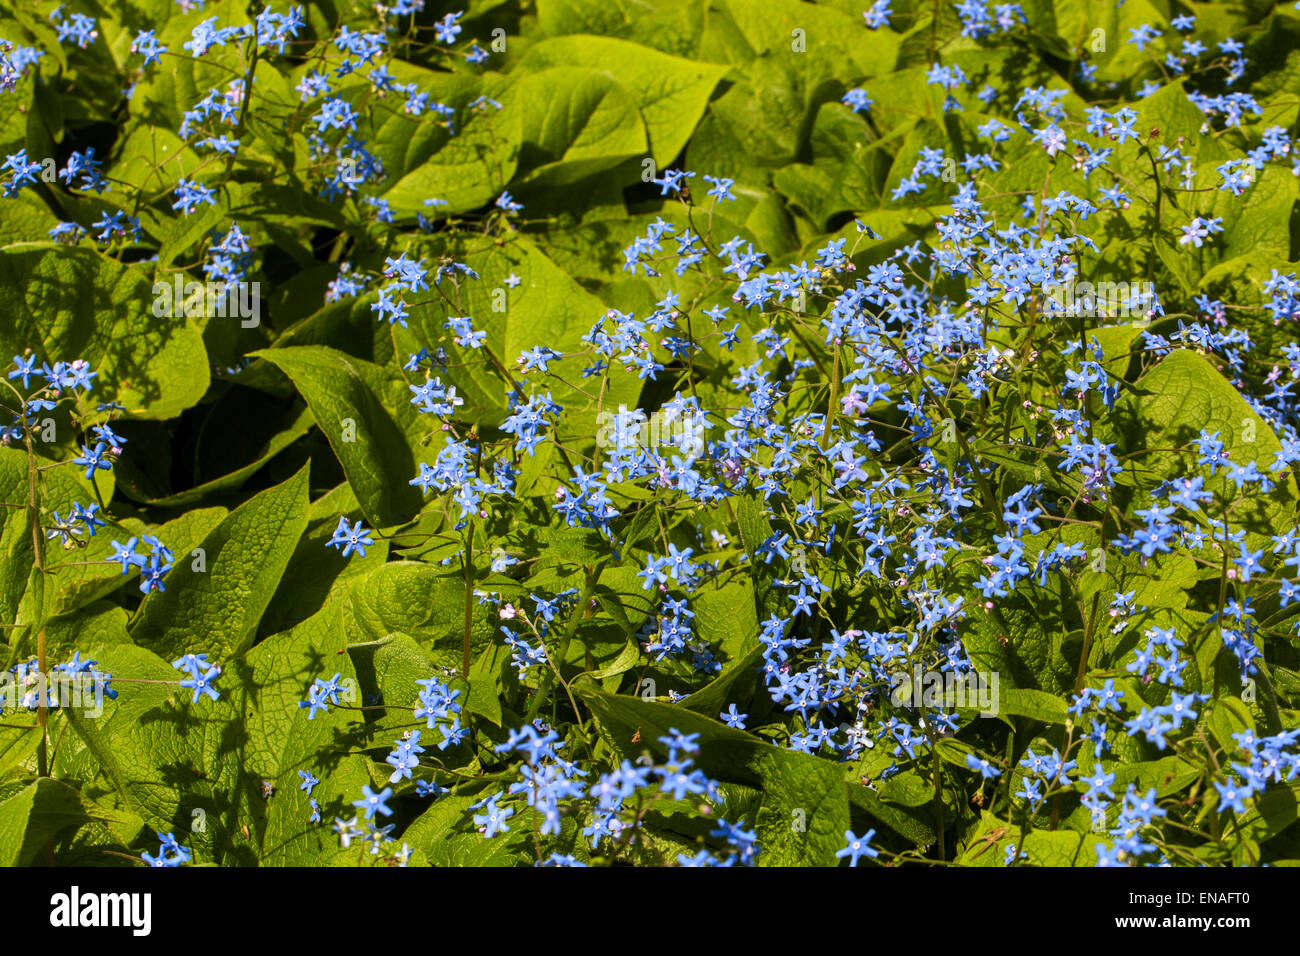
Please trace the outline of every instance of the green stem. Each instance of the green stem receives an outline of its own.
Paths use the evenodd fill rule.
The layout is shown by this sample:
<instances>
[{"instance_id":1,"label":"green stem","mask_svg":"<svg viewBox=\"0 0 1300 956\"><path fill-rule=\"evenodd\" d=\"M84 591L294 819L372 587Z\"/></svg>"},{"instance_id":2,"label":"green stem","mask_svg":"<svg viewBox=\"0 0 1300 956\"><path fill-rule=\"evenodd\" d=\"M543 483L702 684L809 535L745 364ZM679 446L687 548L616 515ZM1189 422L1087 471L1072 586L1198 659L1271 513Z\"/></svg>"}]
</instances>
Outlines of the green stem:
<instances>
[{"instance_id":1,"label":"green stem","mask_svg":"<svg viewBox=\"0 0 1300 956\"><path fill-rule=\"evenodd\" d=\"M559 645L553 668L544 672L541 682L526 712L525 723L531 723L535 718L545 698L552 688L559 673L559 667L565 659L569 647L581 620L586 616L586 611L592 599L594 589L605 564L604 559L588 569L583 589L573 617Z\"/></svg>"},{"instance_id":2,"label":"green stem","mask_svg":"<svg viewBox=\"0 0 1300 956\"><path fill-rule=\"evenodd\" d=\"M832 376L830 382L830 393L821 444L824 451L827 446L832 428L835 411L839 401L840 383L840 351L837 341L834 347Z\"/></svg>"},{"instance_id":3,"label":"green stem","mask_svg":"<svg viewBox=\"0 0 1300 956\"><path fill-rule=\"evenodd\" d=\"M36 634L38 669L43 681L47 670L47 651L44 621L44 585L45 565L44 540L41 534L38 475L30 427L24 432L28 464L28 519L31 530L34 562L37 573L33 580L39 593L34 596L36 604L34 623ZM38 761L38 776L49 776L48 758L47 693L42 686L37 709L37 721L41 734L37 755Z\"/></svg>"},{"instance_id":4,"label":"green stem","mask_svg":"<svg viewBox=\"0 0 1300 956\"><path fill-rule=\"evenodd\" d=\"M468 682L471 664L471 647L473 596L473 567L472 554L474 531L474 526L471 518L468 528L463 564L464 568L464 622L462 652L462 675Z\"/></svg>"}]
</instances>

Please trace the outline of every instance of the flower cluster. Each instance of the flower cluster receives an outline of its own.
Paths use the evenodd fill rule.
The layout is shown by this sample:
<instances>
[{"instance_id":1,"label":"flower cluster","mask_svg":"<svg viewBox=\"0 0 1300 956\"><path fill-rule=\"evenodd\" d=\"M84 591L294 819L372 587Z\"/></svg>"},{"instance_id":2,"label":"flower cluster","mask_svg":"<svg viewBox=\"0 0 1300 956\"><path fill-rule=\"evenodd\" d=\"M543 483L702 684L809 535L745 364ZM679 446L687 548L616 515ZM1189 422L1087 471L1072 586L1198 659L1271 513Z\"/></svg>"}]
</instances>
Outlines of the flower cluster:
<instances>
[{"instance_id":1,"label":"flower cluster","mask_svg":"<svg viewBox=\"0 0 1300 956\"><path fill-rule=\"evenodd\" d=\"M1269 74L1277 38L1235 11L1130 19L1110 52L1071 11L978 0L896 11L888 0L817 10L846 27L783 79L761 23L737 23L725 66L690 51L560 28L568 8L522 26L528 49L506 57L497 17L397 0L329 25L308 5L236 17L183 6L163 23L130 24L58 6L45 52L0 40L0 96L26 118L41 97L83 96L61 136L29 128L6 147L0 189L21 241L0 247L26 347L88 356L50 364L26 350L5 371L0 538L23 572L0 571L16 707L47 741L47 678L86 675L154 716L222 700L221 674L238 674L244 706L210 708L261 749L240 772L286 827L315 828L314 862L505 861L540 864L971 863L994 842L1006 866L1037 865L1047 843L1097 865L1260 864L1289 852L1265 800L1290 800L1300 771L1300 682L1294 644L1300 633L1300 288L1288 217L1300 194L1292 99ZM149 279L184 273L218 284L266 284L267 323L236 327L222 315L137 318ZM158 867L222 852L158 831ZM73 277L94 285L81 300L40 315L47 290ZM111 61L129 63L111 85L84 76ZM45 746L18 770L49 776ZM96 130L120 122L111 151ZM647 76L679 94L648 96ZM35 150L57 141L62 167Z\"/></svg>"}]
</instances>

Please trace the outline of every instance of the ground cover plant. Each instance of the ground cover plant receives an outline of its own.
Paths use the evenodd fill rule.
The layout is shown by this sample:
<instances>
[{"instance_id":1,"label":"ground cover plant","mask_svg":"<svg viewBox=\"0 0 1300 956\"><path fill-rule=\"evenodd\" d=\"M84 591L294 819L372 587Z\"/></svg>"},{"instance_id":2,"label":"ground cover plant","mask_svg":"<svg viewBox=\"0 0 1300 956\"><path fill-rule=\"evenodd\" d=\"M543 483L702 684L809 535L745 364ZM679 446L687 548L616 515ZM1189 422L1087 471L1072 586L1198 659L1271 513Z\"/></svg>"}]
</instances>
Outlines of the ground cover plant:
<instances>
[{"instance_id":1,"label":"ground cover plant","mask_svg":"<svg viewBox=\"0 0 1300 956\"><path fill-rule=\"evenodd\" d=\"M1300 321L1300 13L1294 4L677 0L326 1L299 6L214 0L11 1L0 13L0 427L0 863L105 865L1252 866L1300 861L1300 530L1297 526Z\"/></svg>"}]
</instances>

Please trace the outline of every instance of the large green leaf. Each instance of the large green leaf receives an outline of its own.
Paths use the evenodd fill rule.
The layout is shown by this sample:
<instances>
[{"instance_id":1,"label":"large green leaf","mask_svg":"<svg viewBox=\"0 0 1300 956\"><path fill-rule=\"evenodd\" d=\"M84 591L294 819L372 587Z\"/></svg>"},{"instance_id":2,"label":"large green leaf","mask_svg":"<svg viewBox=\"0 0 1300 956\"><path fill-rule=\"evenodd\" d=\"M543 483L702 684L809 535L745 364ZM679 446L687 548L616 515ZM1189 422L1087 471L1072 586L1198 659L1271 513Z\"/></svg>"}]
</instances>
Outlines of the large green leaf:
<instances>
[{"instance_id":1,"label":"large green leaf","mask_svg":"<svg viewBox=\"0 0 1300 956\"><path fill-rule=\"evenodd\" d=\"M563 66L582 67L603 71L630 92L644 120L650 143L650 154L660 169L672 163L685 146L718 83L728 70L725 66L695 62L668 55L624 40L592 36L564 36L546 40L529 47L520 65L521 70Z\"/></svg>"},{"instance_id":2,"label":"large green leaf","mask_svg":"<svg viewBox=\"0 0 1300 956\"><path fill-rule=\"evenodd\" d=\"M7 357L32 348L44 362L86 360L98 374L93 395L104 401L114 398L138 416L163 419L173 417L197 402L208 388L209 370L200 332L185 318L154 317L152 283L139 271L88 248L71 248L42 243L23 243L0 249L0 348Z\"/></svg>"},{"instance_id":3,"label":"large green leaf","mask_svg":"<svg viewBox=\"0 0 1300 956\"><path fill-rule=\"evenodd\" d=\"M379 528L402 524L417 512L422 499L419 491L408 483L416 472L413 454L404 434L384 405L394 397L389 376L381 368L321 345L264 350L255 354L277 366L290 377L307 402L336 455L367 518Z\"/></svg>"},{"instance_id":4,"label":"large green leaf","mask_svg":"<svg viewBox=\"0 0 1300 956\"><path fill-rule=\"evenodd\" d=\"M1288 472L1272 473L1270 468L1281 446L1275 433L1204 355L1185 349L1174 350L1141 378L1116 406L1118 424L1129 447L1153 449L1139 458L1143 484L1204 471L1179 452L1162 450L1185 447L1203 431L1218 433L1233 464L1242 465L1254 461L1260 473L1270 475L1277 486L1268 494L1252 487L1232 514L1232 524L1247 529L1249 546L1259 548L1278 530L1293 526L1297 495L1295 479ZM1229 481L1223 468L1214 475L1205 474L1205 488L1234 498L1236 486Z\"/></svg>"},{"instance_id":5,"label":"large green leaf","mask_svg":"<svg viewBox=\"0 0 1300 956\"><path fill-rule=\"evenodd\" d=\"M51 572L47 581L46 610L51 616L78 608L116 589L122 582L120 566L108 563L113 537L123 541L127 536L117 524L109 520L94 536L76 536L61 547L59 537L45 541L45 566ZM28 509L20 507L0 507L0 613L15 615L26 587L28 573L35 563ZM46 529L54 512L66 518L74 505L87 506L96 503L96 497L79 472L66 468L51 467L51 463L38 457L33 464L38 470L38 507L43 510ZM13 448L0 448L0 500L14 505L26 503L30 492L26 451ZM111 499L113 482L96 479L104 496Z\"/></svg>"},{"instance_id":6,"label":"large green leaf","mask_svg":"<svg viewBox=\"0 0 1300 956\"><path fill-rule=\"evenodd\" d=\"M145 25L156 29L159 40L177 55L166 64L147 68L142 79L131 89L130 114L144 118L152 124L174 130L180 127L185 111L190 110L213 88L224 90L234 78L244 74L243 42L215 45L202 57L189 56L183 46L192 39L194 28L209 17L218 16L218 26L225 28L250 23L246 9L235 0L220 0L215 4L208 4L205 9L194 7L183 13L174 8L164 24L152 18Z\"/></svg>"},{"instance_id":7,"label":"large green leaf","mask_svg":"<svg viewBox=\"0 0 1300 956\"><path fill-rule=\"evenodd\" d=\"M1066 830L1034 830L1022 836L1020 828L1007 824L985 810L981 818L958 855L958 862L964 865L1001 867L1006 865L1005 855L1018 846L1024 857L1020 865L1054 867L1094 867L1097 861L1096 849L1103 843L1097 836Z\"/></svg>"},{"instance_id":8,"label":"large green leaf","mask_svg":"<svg viewBox=\"0 0 1300 956\"><path fill-rule=\"evenodd\" d=\"M177 554L177 564L166 578L166 590L153 592L145 599L131 628L133 639L164 656L196 650L208 651L217 661L247 646L307 523L307 488L308 470L306 466L288 480L257 495L226 517L219 526L202 540L204 570L196 570L197 559Z\"/></svg>"},{"instance_id":9,"label":"large green leaf","mask_svg":"<svg viewBox=\"0 0 1300 956\"><path fill-rule=\"evenodd\" d=\"M490 92L503 103L501 111L489 106L459 118L459 132L404 174L386 192L385 197L394 210L409 214L442 215L468 211L491 202L513 178L519 163L523 123L523 111L513 107L513 96L498 93L494 87ZM387 145L387 140L398 135L402 126L387 122L380 130L380 147L391 153L397 153L397 145ZM446 205L426 206L425 199L441 199ZM401 161L403 165L411 158L403 152ZM451 106L458 100L453 95Z\"/></svg>"},{"instance_id":10,"label":"large green leaf","mask_svg":"<svg viewBox=\"0 0 1300 956\"><path fill-rule=\"evenodd\" d=\"M522 145L518 162L525 173L520 181L535 186L558 186L571 183L591 174L608 170L627 160L645 155L648 146L645 127L632 94L605 72L574 67L559 67L524 76L512 91L511 106L523 112Z\"/></svg>"},{"instance_id":11,"label":"large green leaf","mask_svg":"<svg viewBox=\"0 0 1300 956\"><path fill-rule=\"evenodd\" d=\"M65 829L90 822L91 818L87 813L77 792L63 783L49 778L42 778L0 803L0 865L8 867L24 865L35 859L46 841Z\"/></svg>"},{"instance_id":12,"label":"large green leaf","mask_svg":"<svg viewBox=\"0 0 1300 956\"><path fill-rule=\"evenodd\" d=\"M658 740L674 729L687 734L700 733L697 765L715 779L759 787L764 795L757 822L764 851L758 861L768 865L835 865L835 852L844 846L844 832L849 829L848 795L842 772L835 766L816 757L774 747L749 734L684 709L637 698L605 694L586 684L573 687L625 755L634 758L645 748L662 753L666 750ZM639 729L640 745L631 741Z\"/></svg>"},{"instance_id":13,"label":"large green leaf","mask_svg":"<svg viewBox=\"0 0 1300 956\"><path fill-rule=\"evenodd\" d=\"M272 636L245 655L229 663L215 683L221 699L191 702L190 691L176 688L181 675L151 652L139 647L119 647L106 652L102 665L118 676L144 682L106 706L102 718L78 717L76 728L88 746L79 752L67 744L57 770L90 781L100 770L127 805L139 809L152 826L188 832L195 848L233 861L252 862L251 852L260 844L260 861L284 865L305 865L333 861L338 843L328 829L311 824L308 797L300 788L299 770L309 771L323 782L313 795L325 812L340 812L370 780L362 757L339 757L335 750L339 736L355 718L335 707L310 719L300 705L313 681L339 674L346 690L356 685L337 606L331 606L291 631ZM274 787L267 797L262 784Z\"/></svg>"},{"instance_id":14,"label":"large green leaf","mask_svg":"<svg viewBox=\"0 0 1300 956\"><path fill-rule=\"evenodd\" d=\"M239 709L245 716L245 745L239 762L255 777L272 783L276 789L266 801L266 820L260 865L311 865L335 854L338 840L326 825L312 825L309 796L301 787L300 771L311 773L323 783L311 793L320 807L333 808L340 800L349 803L360 796L360 786L368 782L361 757L347 757L340 761L335 749L339 735L356 716L335 707L309 718L307 710L299 706L316 678L327 680L338 672L344 682L355 678L351 662L344 650L346 641L338 607L332 604L291 631L275 635L252 649L239 669L240 688L233 695Z\"/></svg>"},{"instance_id":15,"label":"large green leaf","mask_svg":"<svg viewBox=\"0 0 1300 956\"><path fill-rule=\"evenodd\" d=\"M485 176L483 182L501 188L513 172L513 152L517 150L518 124L514 123L513 140L509 116L493 121L496 109L470 106L481 97L500 100L513 79L490 74L477 77L463 74L435 72L400 60L393 60L388 68L399 81L415 85L433 101L455 112L450 131L444 124L432 121L431 114L412 115L401 108L400 102L356 103L356 108L368 113L374 131L367 146L379 158L388 177L385 182L394 185L419 170L421 176L428 176L431 167L442 167L438 175ZM473 157L472 144L483 147L480 168L457 168L459 157ZM436 191L429 195L448 198Z\"/></svg>"},{"instance_id":16,"label":"large green leaf","mask_svg":"<svg viewBox=\"0 0 1300 956\"><path fill-rule=\"evenodd\" d=\"M434 866L500 866L521 865L530 857L530 846L526 841L526 816L518 814L509 821L510 831L489 839L477 832L471 820L474 812L471 808L481 797L450 794L440 798L414 821L403 835L404 839L425 852Z\"/></svg>"}]
</instances>

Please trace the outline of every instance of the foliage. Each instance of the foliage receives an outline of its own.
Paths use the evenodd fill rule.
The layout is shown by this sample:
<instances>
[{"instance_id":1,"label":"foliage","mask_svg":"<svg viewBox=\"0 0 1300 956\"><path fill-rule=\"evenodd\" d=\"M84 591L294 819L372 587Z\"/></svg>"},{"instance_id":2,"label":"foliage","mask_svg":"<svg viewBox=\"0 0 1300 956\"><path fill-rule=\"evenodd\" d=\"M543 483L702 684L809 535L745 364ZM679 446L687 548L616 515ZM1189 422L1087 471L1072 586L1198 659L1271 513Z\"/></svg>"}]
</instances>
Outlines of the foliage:
<instances>
[{"instance_id":1,"label":"foliage","mask_svg":"<svg viewBox=\"0 0 1300 956\"><path fill-rule=\"evenodd\" d=\"M0 350L8 365L0 453L0 707L0 863L270 865L1256 865L1300 860L1300 530L1297 526L1300 211L1297 5L866 0L474 0L461 12L426 3L40 2L0 10Z\"/></svg>"}]
</instances>

